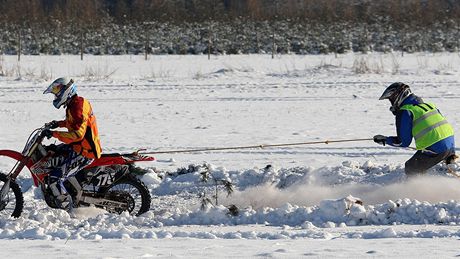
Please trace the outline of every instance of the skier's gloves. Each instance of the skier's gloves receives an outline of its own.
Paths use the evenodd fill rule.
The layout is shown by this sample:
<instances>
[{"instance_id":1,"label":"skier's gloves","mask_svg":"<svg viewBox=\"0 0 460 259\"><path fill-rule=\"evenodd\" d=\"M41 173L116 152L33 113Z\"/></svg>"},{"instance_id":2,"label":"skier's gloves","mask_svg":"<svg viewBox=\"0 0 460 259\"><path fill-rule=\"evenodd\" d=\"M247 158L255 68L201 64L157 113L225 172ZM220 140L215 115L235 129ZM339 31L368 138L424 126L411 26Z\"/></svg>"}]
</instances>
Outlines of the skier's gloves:
<instances>
[{"instance_id":1,"label":"skier's gloves","mask_svg":"<svg viewBox=\"0 0 460 259\"><path fill-rule=\"evenodd\" d=\"M48 139L52 137L52 131L48 129L46 129L41 132L41 136L46 137Z\"/></svg>"},{"instance_id":2,"label":"skier's gloves","mask_svg":"<svg viewBox=\"0 0 460 259\"><path fill-rule=\"evenodd\" d=\"M388 137L381 135L375 135L373 138L374 142L382 145L385 146L386 142L386 138Z\"/></svg>"},{"instance_id":3,"label":"skier's gloves","mask_svg":"<svg viewBox=\"0 0 460 259\"><path fill-rule=\"evenodd\" d=\"M54 120L53 121L46 123L45 126L51 129L54 129L59 127L59 125L58 121Z\"/></svg>"}]
</instances>

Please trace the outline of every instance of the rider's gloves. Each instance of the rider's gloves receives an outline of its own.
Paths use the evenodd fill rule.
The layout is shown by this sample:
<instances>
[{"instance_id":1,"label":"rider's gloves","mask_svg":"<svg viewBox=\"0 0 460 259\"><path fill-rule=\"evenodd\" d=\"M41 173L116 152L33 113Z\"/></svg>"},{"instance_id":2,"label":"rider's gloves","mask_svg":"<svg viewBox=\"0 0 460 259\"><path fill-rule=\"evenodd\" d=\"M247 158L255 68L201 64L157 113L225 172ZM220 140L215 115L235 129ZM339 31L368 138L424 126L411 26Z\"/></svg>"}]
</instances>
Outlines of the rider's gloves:
<instances>
[{"instance_id":1,"label":"rider's gloves","mask_svg":"<svg viewBox=\"0 0 460 259\"><path fill-rule=\"evenodd\" d=\"M46 137L48 139L52 137L52 131L48 129L46 129L41 132L41 136Z\"/></svg>"},{"instance_id":2,"label":"rider's gloves","mask_svg":"<svg viewBox=\"0 0 460 259\"><path fill-rule=\"evenodd\" d=\"M375 142L384 146L385 146L387 137L382 135L375 135L373 138L374 142Z\"/></svg>"},{"instance_id":3,"label":"rider's gloves","mask_svg":"<svg viewBox=\"0 0 460 259\"><path fill-rule=\"evenodd\" d=\"M59 127L59 122L55 120L52 121L48 123L46 123L46 126L50 128L50 129L54 129Z\"/></svg>"}]
</instances>

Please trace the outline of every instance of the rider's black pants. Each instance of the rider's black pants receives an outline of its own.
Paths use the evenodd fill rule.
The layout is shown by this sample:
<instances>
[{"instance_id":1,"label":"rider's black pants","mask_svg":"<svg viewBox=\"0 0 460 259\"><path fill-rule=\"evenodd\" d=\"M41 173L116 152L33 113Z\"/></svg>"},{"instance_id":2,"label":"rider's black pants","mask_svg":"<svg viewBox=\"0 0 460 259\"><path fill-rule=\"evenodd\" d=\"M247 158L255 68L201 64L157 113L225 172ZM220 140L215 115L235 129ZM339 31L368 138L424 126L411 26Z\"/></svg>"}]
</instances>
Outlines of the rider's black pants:
<instances>
[{"instance_id":1,"label":"rider's black pants","mask_svg":"<svg viewBox=\"0 0 460 259\"><path fill-rule=\"evenodd\" d=\"M434 166L440 162L449 158L451 156L456 154L453 150L446 151L438 154L435 154L424 151L418 150L405 164L405 172L407 176L412 176L425 173L428 169Z\"/></svg>"}]
</instances>

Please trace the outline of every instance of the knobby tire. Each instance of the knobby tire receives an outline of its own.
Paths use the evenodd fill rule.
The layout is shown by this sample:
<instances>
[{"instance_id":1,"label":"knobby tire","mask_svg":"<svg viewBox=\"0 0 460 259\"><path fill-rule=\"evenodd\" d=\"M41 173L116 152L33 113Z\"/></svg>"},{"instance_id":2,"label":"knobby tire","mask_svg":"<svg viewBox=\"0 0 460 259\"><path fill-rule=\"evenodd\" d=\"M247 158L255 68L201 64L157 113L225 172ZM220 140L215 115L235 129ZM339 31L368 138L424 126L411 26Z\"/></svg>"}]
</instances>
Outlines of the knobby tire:
<instances>
[{"instance_id":1,"label":"knobby tire","mask_svg":"<svg viewBox=\"0 0 460 259\"><path fill-rule=\"evenodd\" d=\"M142 181L135 176L131 174L128 174L125 178L115 183L107 189L107 193L108 192L112 190L116 190L117 185L118 186L126 185L130 185L135 188L136 188L139 193L141 197L141 204L139 210L133 215L138 216L146 212L150 209L151 197L150 193L148 189ZM129 211L130 214L132 214L132 211Z\"/></svg>"},{"instance_id":2,"label":"knobby tire","mask_svg":"<svg viewBox=\"0 0 460 259\"><path fill-rule=\"evenodd\" d=\"M15 206L11 216L17 218L20 216L23 210L24 204L24 200L22 192L19 186L15 181L11 181L10 184L10 189L9 194L10 194L12 189L12 191L15 197ZM0 173L0 181L4 183L0 185L2 186L5 184L8 178L4 173Z\"/></svg>"}]
</instances>

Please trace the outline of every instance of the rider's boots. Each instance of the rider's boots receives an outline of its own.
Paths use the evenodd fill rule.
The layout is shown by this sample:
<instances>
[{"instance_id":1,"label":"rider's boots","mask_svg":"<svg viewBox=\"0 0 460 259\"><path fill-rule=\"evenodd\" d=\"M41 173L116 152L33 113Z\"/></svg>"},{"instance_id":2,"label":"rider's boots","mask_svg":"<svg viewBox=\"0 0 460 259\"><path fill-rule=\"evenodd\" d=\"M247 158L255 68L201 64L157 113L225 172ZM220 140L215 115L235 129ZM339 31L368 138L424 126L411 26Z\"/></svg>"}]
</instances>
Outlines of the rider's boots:
<instances>
[{"instance_id":1,"label":"rider's boots","mask_svg":"<svg viewBox=\"0 0 460 259\"><path fill-rule=\"evenodd\" d=\"M55 198L55 202L57 206L69 212L71 211L73 207L73 203L71 195L67 192L63 186L58 186L58 181L51 184L50 183L50 187Z\"/></svg>"}]
</instances>

